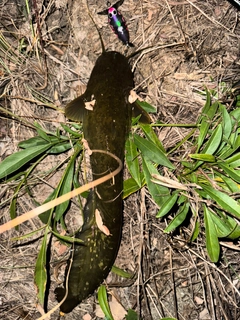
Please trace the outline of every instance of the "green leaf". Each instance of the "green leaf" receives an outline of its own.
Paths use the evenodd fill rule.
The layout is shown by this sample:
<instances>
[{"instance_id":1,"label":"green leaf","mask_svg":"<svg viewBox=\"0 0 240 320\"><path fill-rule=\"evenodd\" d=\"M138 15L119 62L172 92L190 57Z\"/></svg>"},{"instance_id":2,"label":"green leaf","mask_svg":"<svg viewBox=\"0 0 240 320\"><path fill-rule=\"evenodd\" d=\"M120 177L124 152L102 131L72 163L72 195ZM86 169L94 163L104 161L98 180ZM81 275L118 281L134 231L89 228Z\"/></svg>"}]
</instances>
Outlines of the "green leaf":
<instances>
[{"instance_id":1,"label":"green leaf","mask_svg":"<svg viewBox=\"0 0 240 320\"><path fill-rule=\"evenodd\" d=\"M216 263L219 259L220 251L220 247L214 222L213 222L212 218L212 214L204 204L204 222L205 228L206 242L206 246L208 254L211 260L211 261Z\"/></svg>"},{"instance_id":2,"label":"green leaf","mask_svg":"<svg viewBox=\"0 0 240 320\"><path fill-rule=\"evenodd\" d=\"M160 208L169 196L170 194L169 189L163 186L156 184L151 181L152 179L152 174L159 174L159 173L152 163L152 162L142 157L143 166L143 170L148 189L152 197L157 204L158 204Z\"/></svg>"},{"instance_id":3,"label":"green leaf","mask_svg":"<svg viewBox=\"0 0 240 320\"><path fill-rule=\"evenodd\" d=\"M195 224L193 233L191 237L191 242L192 242L196 239L197 239L198 236L200 232L200 223L197 219Z\"/></svg>"},{"instance_id":4,"label":"green leaf","mask_svg":"<svg viewBox=\"0 0 240 320\"><path fill-rule=\"evenodd\" d=\"M117 267L114 265L113 264L111 271L118 275L118 276L128 279L130 279L134 277L134 274L132 273L127 272L122 269Z\"/></svg>"},{"instance_id":5,"label":"green leaf","mask_svg":"<svg viewBox=\"0 0 240 320\"><path fill-rule=\"evenodd\" d=\"M211 136L203 149L201 153L206 154L211 154L211 155L215 153L215 152L218 148L221 142L222 138L222 126L223 125L219 124L212 133Z\"/></svg>"},{"instance_id":6,"label":"green leaf","mask_svg":"<svg viewBox=\"0 0 240 320\"><path fill-rule=\"evenodd\" d=\"M145 101L142 101L136 100L136 103L143 109L148 113L156 113L156 108Z\"/></svg>"},{"instance_id":7,"label":"green leaf","mask_svg":"<svg viewBox=\"0 0 240 320\"><path fill-rule=\"evenodd\" d=\"M30 237L32 237L32 236L46 228L45 224L44 226L29 233L25 234L24 235L11 238L11 241L15 241L24 240Z\"/></svg>"},{"instance_id":8,"label":"green leaf","mask_svg":"<svg viewBox=\"0 0 240 320\"><path fill-rule=\"evenodd\" d=\"M71 149L72 147L72 143L71 143L67 141L63 141L51 147L47 152L49 154L58 154L66 152L66 151Z\"/></svg>"},{"instance_id":9,"label":"green leaf","mask_svg":"<svg viewBox=\"0 0 240 320\"><path fill-rule=\"evenodd\" d=\"M222 174L219 174L219 171L217 174L219 175L224 182L227 187L228 188L230 192L235 193L239 193L240 191L240 185L238 184L230 178L227 177Z\"/></svg>"},{"instance_id":10,"label":"green leaf","mask_svg":"<svg viewBox=\"0 0 240 320\"><path fill-rule=\"evenodd\" d=\"M106 287L103 285L101 285L98 290L98 300L101 308L104 314L107 319L108 320L114 320L112 315L111 312L108 302L107 298Z\"/></svg>"},{"instance_id":11,"label":"green leaf","mask_svg":"<svg viewBox=\"0 0 240 320\"><path fill-rule=\"evenodd\" d=\"M38 135L44 139L45 140L49 142L50 142L50 138L46 132L46 130L45 130L41 127L39 123L35 122L34 125L36 128Z\"/></svg>"},{"instance_id":12,"label":"green leaf","mask_svg":"<svg viewBox=\"0 0 240 320\"><path fill-rule=\"evenodd\" d=\"M78 131L80 131L80 129L79 127L77 131L75 130L70 129L72 128L68 128L70 127L62 123L61 124L62 128L67 132L73 136L78 137L76 138L80 138L82 137L82 133Z\"/></svg>"},{"instance_id":13,"label":"green leaf","mask_svg":"<svg viewBox=\"0 0 240 320\"><path fill-rule=\"evenodd\" d=\"M41 305L44 305L45 292L46 288L47 278L46 261L47 241L48 233L48 229L46 228L42 243L37 259L35 267L34 277L35 285L37 286L38 292L38 298Z\"/></svg>"},{"instance_id":14,"label":"green leaf","mask_svg":"<svg viewBox=\"0 0 240 320\"><path fill-rule=\"evenodd\" d=\"M164 231L165 233L170 232L180 226L185 220L187 216L189 209L189 202L185 202L179 209L179 213L177 214L165 229Z\"/></svg>"},{"instance_id":15,"label":"green leaf","mask_svg":"<svg viewBox=\"0 0 240 320\"><path fill-rule=\"evenodd\" d=\"M70 161L64 173L64 177L61 184L60 190L58 194L58 196L64 195L65 194L71 191L72 187L73 176L74 172L74 161ZM55 217L56 221L58 221L68 208L70 200L68 200L64 202L56 207L55 213Z\"/></svg>"},{"instance_id":16,"label":"green leaf","mask_svg":"<svg viewBox=\"0 0 240 320\"><path fill-rule=\"evenodd\" d=\"M217 235L218 239L220 236L221 238L226 237L231 233L232 229L228 224L227 217L221 219L218 215L211 212L211 216L212 220L215 225Z\"/></svg>"},{"instance_id":17,"label":"green leaf","mask_svg":"<svg viewBox=\"0 0 240 320\"><path fill-rule=\"evenodd\" d=\"M11 200L9 210L11 220L12 219L16 218L17 214L16 213L17 195L15 195ZM19 226L17 226L16 225L15 230L19 230ZM18 187L17 188L18 190Z\"/></svg>"},{"instance_id":18,"label":"green leaf","mask_svg":"<svg viewBox=\"0 0 240 320\"><path fill-rule=\"evenodd\" d=\"M227 163L219 162L218 165L225 173L226 174L230 177L235 181L238 183L240 183L240 172L239 170L235 170L228 165Z\"/></svg>"},{"instance_id":19,"label":"green leaf","mask_svg":"<svg viewBox=\"0 0 240 320\"><path fill-rule=\"evenodd\" d=\"M167 156L163 153L161 149L159 149L157 145L152 142L143 138L136 134L134 134L134 141L136 145L141 152L143 156L156 163L157 164L165 166L171 169L174 169L174 167L172 163L168 160Z\"/></svg>"},{"instance_id":20,"label":"green leaf","mask_svg":"<svg viewBox=\"0 0 240 320\"><path fill-rule=\"evenodd\" d=\"M232 228L232 232L229 234L227 238L233 240L239 239L240 235L240 225L232 218L228 216L228 223L231 224Z\"/></svg>"},{"instance_id":21,"label":"green leaf","mask_svg":"<svg viewBox=\"0 0 240 320\"><path fill-rule=\"evenodd\" d=\"M140 169L138 158L138 153L136 145L134 144L132 135L130 133L129 137L126 142L125 147L126 151L125 156L127 166L133 178L136 182L138 184L139 188L141 188L141 184Z\"/></svg>"},{"instance_id":22,"label":"green leaf","mask_svg":"<svg viewBox=\"0 0 240 320\"><path fill-rule=\"evenodd\" d=\"M37 137L33 137L27 140L22 141L18 143L18 146L23 149L34 147L34 146L47 145L49 144L49 142L45 140L41 137L39 136L35 136Z\"/></svg>"},{"instance_id":23,"label":"green leaf","mask_svg":"<svg viewBox=\"0 0 240 320\"><path fill-rule=\"evenodd\" d=\"M80 244L80 245L84 243L84 241L80 239L73 237L69 236L65 236L61 235L58 233L52 230L50 231L59 239L67 243L72 243L76 244L74 243Z\"/></svg>"},{"instance_id":24,"label":"green leaf","mask_svg":"<svg viewBox=\"0 0 240 320\"><path fill-rule=\"evenodd\" d=\"M236 168L240 167L240 153L237 153L230 157L225 160L232 168Z\"/></svg>"},{"instance_id":25,"label":"green leaf","mask_svg":"<svg viewBox=\"0 0 240 320\"><path fill-rule=\"evenodd\" d=\"M149 124L143 124L141 123L139 124L145 135L148 140L152 142L160 149L165 153L164 147L163 147L161 142L154 131L151 125Z\"/></svg>"},{"instance_id":26,"label":"green leaf","mask_svg":"<svg viewBox=\"0 0 240 320\"><path fill-rule=\"evenodd\" d=\"M24 173L23 177L22 178L15 189L14 194L14 195L11 200L10 205L9 212L10 210L10 215L11 219L17 218L16 217L16 213L17 201L18 195L21 189L24 185L27 186L27 179L28 177L38 164L38 163L42 161L45 156L44 154L42 157L38 158L38 160L33 163ZM18 230L20 226L16 226L15 229ZM14 179L15 181L17 180L15 179Z\"/></svg>"},{"instance_id":27,"label":"green leaf","mask_svg":"<svg viewBox=\"0 0 240 320\"><path fill-rule=\"evenodd\" d=\"M212 155L210 154L206 154L198 153L196 154L189 154L190 158L192 159L201 161L206 162L216 162L216 158Z\"/></svg>"},{"instance_id":28,"label":"green leaf","mask_svg":"<svg viewBox=\"0 0 240 320\"><path fill-rule=\"evenodd\" d=\"M238 123L240 120L240 109L238 108L237 108L233 110L233 112L232 110L230 114L232 118L233 124L236 125L236 119Z\"/></svg>"},{"instance_id":29,"label":"green leaf","mask_svg":"<svg viewBox=\"0 0 240 320\"><path fill-rule=\"evenodd\" d=\"M239 131L236 131L232 133L228 141L228 143L223 149L220 155L218 156L223 160L228 158L232 155L238 150L240 143L240 136L238 132Z\"/></svg>"},{"instance_id":30,"label":"green leaf","mask_svg":"<svg viewBox=\"0 0 240 320\"><path fill-rule=\"evenodd\" d=\"M240 206L237 201L236 201L232 198L226 194L217 190L210 186L201 183L199 184L206 193L220 206L225 210L233 215L237 218L239 219L240 217ZM198 192L197 188L196 191Z\"/></svg>"},{"instance_id":31,"label":"green leaf","mask_svg":"<svg viewBox=\"0 0 240 320\"><path fill-rule=\"evenodd\" d=\"M200 124L203 120L204 119L205 119L207 113L211 105L211 97L209 91L206 91L206 101L201 113L199 117L198 118L197 124Z\"/></svg>"},{"instance_id":32,"label":"green leaf","mask_svg":"<svg viewBox=\"0 0 240 320\"><path fill-rule=\"evenodd\" d=\"M145 185L145 180L144 175L141 171L140 175L141 181L141 187L136 183L135 179L131 178L128 179L123 182L123 199L124 199L130 195L134 193L140 189Z\"/></svg>"},{"instance_id":33,"label":"green leaf","mask_svg":"<svg viewBox=\"0 0 240 320\"><path fill-rule=\"evenodd\" d=\"M230 114L227 111L226 107L220 103L219 104L219 109L222 116L223 121L223 139L219 148L219 153L226 144L226 142L230 136L230 135L232 131L232 122Z\"/></svg>"},{"instance_id":34,"label":"green leaf","mask_svg":"<svg viewBox=\"0 0 240 320\"><path fill-rule=\"evenodd\" d=\"M72 189L73 178L74 174L75 160L80 151L79 148L76 148L75 151L70 160L59 183L58 188L59 192L58 192L57 196L60 196L65 194L71 191ZM55 221L59 221L69 206L70 200L67 200L61 204L56 207L55 212Z\"/></svg>"},{"instance_id":35,"label":"green leaf","mask_svg":"<svg viewBox=\"0 0 240 320\"><path fill-rule=\"evenodd\" d=\"M209 131L209 129L212 123L212 120L216 113L218 108L218 102L215 102L210 106L208 108L207 103L205 106L202 113L203 114L200 126L200 131L197 144L197 152L198 152L202 145Z\"/></svg>"},{"instance_id":36,"label":"green leaf","mask_svg":"<svg viewBox=\"0 0 240 320\"><path fill-rule=\"evenodd\" d=\"M36 146L25 149L15 153L9 156L2 161L0 167L0 179L6 177L19 169L24 165L35 158L43 153L51 147L51 144L45 144L47 145Z\"/></svg>"},{"instance_id":37,"label":"green leaf","mask_svg":"<svg viewBox=\"0 0 240 320\"><path fill-rule=\"evenodd\" d=\"M53 214L53 208L52 208L48 210L47 211L42 213L38 216L43 223L47 224L49 220L49 218L51 214L52 212ZM52 192L43 203L44 204L51 201L52 200L56 198L58 193L58 189L57 188L52 191Z\"/></svg>"},{"instance_id":38,"label":"green leaf","mask_svg":"<svg viewBox=\"0 0 240 320\"><path fill-rule=\"evenodd\" d=\"M163 204L158 212L156 216L158 218L160 218L164 216L169 213L175 204L179 196L179 192L175 193L173 193L172 196L169 197Z\"/></svg>"},{"instance_id":39,"label":"green leaf","mask_svg":"<svg viewBox=\"0 0 240 320\"><path fill-rule=\"evenodd\" d=\"M138 315L134 310L130 309L129 308L127 315L125 316L126 320L140 320L139 316Z\"/></svg>"}]
</instances>

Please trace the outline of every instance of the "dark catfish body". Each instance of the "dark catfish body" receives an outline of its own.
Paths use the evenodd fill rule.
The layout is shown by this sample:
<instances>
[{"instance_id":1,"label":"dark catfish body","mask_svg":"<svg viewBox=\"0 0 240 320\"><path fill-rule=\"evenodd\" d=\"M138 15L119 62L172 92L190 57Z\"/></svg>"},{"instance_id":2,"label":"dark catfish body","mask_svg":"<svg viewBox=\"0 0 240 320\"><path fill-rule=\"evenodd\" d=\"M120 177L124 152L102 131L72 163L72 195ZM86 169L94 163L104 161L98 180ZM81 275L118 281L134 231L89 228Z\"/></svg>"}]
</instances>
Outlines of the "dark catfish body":
<instances>
[{"instance_id":1,"label":"dark catfish body","mask_svg":"<svg viewBox=\"0 0 240 320\"><path fill-rule=\"evenodd\" d=\"M95 290L107 276L115 260L121 239L122 221L122 195L123 181L122 172L112 179L100 185L90 192L83 211L84 221L81 231L76 236L84 241L84 245L75 245L72 265L70 271L68 285L68 294L67 298L60 308L62 312L68 313ZM83 122L83 130L84 136L90 149L98 149L108 151L114 154L123 161L126 135L128 131L131 117L131 107L128 101L129 93L133 86L133 76L127 58L117 52L103 52L97 60L89 80L85 93L68 104L65 112L67 117L74 120ZM117 165L116 160L105 154L93 153L90 157L91 168L94 180L116 169ZM57 301L61 301L65 294L65 288L56 288ZM100 230L96 220L97 215L102 220L105 230Z\"/></svg>"}]
</instances>

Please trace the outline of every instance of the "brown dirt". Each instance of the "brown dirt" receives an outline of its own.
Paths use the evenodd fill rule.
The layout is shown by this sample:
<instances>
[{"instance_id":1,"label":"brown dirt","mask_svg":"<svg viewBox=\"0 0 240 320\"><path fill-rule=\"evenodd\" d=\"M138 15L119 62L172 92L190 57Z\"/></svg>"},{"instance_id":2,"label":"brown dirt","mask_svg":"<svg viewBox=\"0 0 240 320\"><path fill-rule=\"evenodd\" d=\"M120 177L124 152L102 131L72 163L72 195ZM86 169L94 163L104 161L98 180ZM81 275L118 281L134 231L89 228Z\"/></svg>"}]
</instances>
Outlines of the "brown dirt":
<instances>
[{"instance_id":1,"label":"brown dirt","mask_svg":"<svg viewBox=\"0 0 240 320\"><path fill-rule=\"evenodd\" d=\"M0 46L0 105L11 113L7 116L0 110L0 160L18 150L17 143L36 134L32 127L35 120L48 130L55 131L65 119L62 112L64 105L79 94L86 84L95 62L101 51L98 34L88 14L85 0L42 0L30 1L30 11L28 15L24 0L3 0L0 4L0 18L1 34L8 43L8 47ZM227 88L239 79L240 15L227 1L214 0L210 1L194 0L138 1L126 0L120 9L128 23L131 40L135 46L134 50L154 45L154 50L140 55L131 62L134 66L136 87L139 95L156 107L158 112L156 118L166 123L194 123L205 102L201 95L205 87L218 90L220 98L222 94L218 84L225 82ZM197 241L190 247L181 235L170 237L163 233L165 222L154 218L158 209L149 196L145 188L125 200L123 238L116 265L136 274L133 281L127 283L113 275L109 276L107 283L118 282L119 287L109 288L126 309L132 308L141 314L142 319L158 319L171 316L181 320L240 319L239 243L235 243L235 247L222 246L222 257L217 266L209 262L204 245L204 229ZM42 226L38 218L21 225L19 231L12 230L1 235L0 298L0 319L38 319L43 311L37 303L37 294L34 285L34 266L41 241L41 231L27 239L11 241L11 238L26 234ZM41 203L57 185L68 155L48 157L38 170L38 176L33 177L29 186L32 196L23 191L19 197L17 209L18 215L35 207L34 199ZM107 50L116 50L123 53L127 50L114 35L107 25L107 17L95 14L105 8L106 2L89 1L88 4L94 19L100 30ZM1 224L9 219L9 202L17 186L13 181L9 184L2 183L0 187L0 218ZM98 306L94 294L64 319L81 319L88 314L91 319L98 319ZM159 137L166 148L173 146L184 136L185 130L176 128L158 130ZM51 257L51 285L48 298L48 311L57 303L53 291L57 284L53 274L54 266L59 257L57 249L62 250L53 241ZM59 168L54 175L46 172L58 164ZM72 207L75 215L79 213L78 207ZM51 319L57 319L59 312L55 312ZM35 30L35 37L30 27Z\"/></svg>"}]
</instances>

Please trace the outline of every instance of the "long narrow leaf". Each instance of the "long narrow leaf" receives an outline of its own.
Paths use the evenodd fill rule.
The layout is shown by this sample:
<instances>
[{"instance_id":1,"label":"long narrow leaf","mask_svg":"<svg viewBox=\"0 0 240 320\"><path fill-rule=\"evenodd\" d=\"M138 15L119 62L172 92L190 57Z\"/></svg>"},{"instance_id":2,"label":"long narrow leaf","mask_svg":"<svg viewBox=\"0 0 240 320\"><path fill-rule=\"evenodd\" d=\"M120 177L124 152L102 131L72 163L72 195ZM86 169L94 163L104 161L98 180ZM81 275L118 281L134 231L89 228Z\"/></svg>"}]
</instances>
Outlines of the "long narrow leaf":
<instances>
[{"instance_id":1,"label":"long narrow leaf","mask_svg":"<svg viewBox=\"0 0 240 320\"><path fill-rule=\"evenodd\" d=\"M214 102L208 109L206 108L204 108L203 112L203 116L200 127L200 133L198 139L197 146L197 152L198 152L202 145L208 133L210 125L211 125L213 117L214 117L217 111L218 107L218 102Z\"/></svg>"},{"instance_id":2,"label":"long narrow leaf","mask_svg":"<svg viewBox=\"0 0 240 320\"><path fill-rule=\"evenodd\" d=\"M181 205L180 211L173 219L169 224L167 228L165 228L164 232L170 232L180 226L185 220L187 216L189 210L189 206L190 206L189 202L185 202L183 205L182 207Z\"/></svg>"},{"instance_id":3,"label":"long narrow leaf","mask_svg":"<svg viewBox=\"0 0 240 320\"><path fill-rule=\"evenodd\" d=\"M104 314L107 319L108 320L114 320L111 312L107 298L106 287L103 285L101 285L98 290L98 300L101 308Z\"/></svg>"},{"instance_id":4,"label":"long narrow leaf","mask_svg":"<svg viewBox=\"0 0 240 320\"><path fill-rule=\"evenodd\" d=\"M179 196L179 192L178 192L176 193L175 193L164 202L156 216L158 218L160 218L164 216L169 213L175 204Z\"/></svg>"},{"instance_id":5,"label":"long narrow leaf","mask_svg":"<svg viewBox=\"0 0 240 320\"><path fill-rule=\"evenodd\" d=\"M206 242L206 246L208 254L212 262L217 262L219 258L220 251L220 247L219 243L215 226L211 216L212 214L204 204L204 222L205 226Z\"/></svg>"},{"instance_id":6,"label":"long narrow leaf","mask_svg":"<svg viewBox=\"0 0 240 320\"><path fill-rule=\"evenodd\" d=\"M235 170L232 168L226 163L218 163L219 167L222 168L223 171L230 177L235 181L238 183L240 183L240 172L239 170Z\"/></svg>"},{"instance_id":7,"label":"long narrow leaf","mask_svg":"<svg viewBox=\"0 0 240 320\"><path fill-rule=\"evenodd\" d=\"M141 171L140 175L141 181L141 187L139 187L139 186L135 180L136 179L130 178L124 181L123 186L124 191L123 192L123 199L124 199L130 195L134 193L140 189L144 186L146 182L145 181L144 175Z\"/></svg>"},{"instance_id":8,"label":"long narrow leaf","mask_svg":"<svg viewBox=\"0 0 240 320\"><path fill-rule=\"evenodd\" d=\"M142 157L143 165L143 169L146 182L150 193L155 202L161 207L163 204L168 198L170 194L169 189L163 186L159 185L156 184L152 182L152 175L155 174L159 174L159 173L152 163L152 162Z\"/></svg>"},{"instance_id":9,"label":"long narrow leaf","mask_svg":"<svg viewBox=\"0 0 240 320\"><path fill-rule=\"evenodd\" d=\"M227 218L226 219L220 218L217 214L211 213L211 216L212 220L215 225L216 233L217 233L217 237L226 237L233 231L231 227L228 223Z\"/></svg>"},{"instance_id":10,"label":"long narrow leaf","mask_svg":"<svg viewBox=\"0 0 240 320\"><path fill-rule=\"evenodd\" d=\"M4 178L13 173L32 160L43 153L51 147L51 144L47 143L44 145L31 147L24 150L22 150L13 154L9 156L0 163L0 179Z\"/></svg>"},{"instance_id":11,"label":"long narrow leaf","mask_svg":"<svg viewBox=\"0 0 240 320\"><path fill-rule=\"evenodd\" d=\"M140 126L146 136L148 140L152 141L152 142L157 145L156 146L164 152L165 152L164 147L163 147L161 142L157 136L155 132L150 124L144 124L140 123Z\"/></svg>"},{"instance_id":12,"label":"long narrow leaf","mask_svg":"<svg viewBox=\"0 0 240 320\"><path fill-rule=\"evenodd\" d=\"M38 298L41 305L45 304L44 303L45 294L47 279L46 260L47 243L48 229L46 228L41 247L37 258L34 275L34 280L37 287L38 293Z\"/></svg>"},{"instance_id":13,"label":"long narrow leaf","mask_svg":"<svg viewBox=\"0 0 240 320\"><path fill-rule=\"evenodd\" d=\"M205 192L220 206L225 210L233 215L237 218L239 219L240 217L240 206L238 202L226 194L220 191L215 189L209 185L201 184L200 185ZM199 191L197 190L196 190L197 192Z\"/></svg>"},{"instance_id":14,"label":"long narrow leaf","mask_svg":"<svg viewBox=\"0 0 240 320\"><path fill-rule=\"evenodd\" d=\"M131 134L130 133L129 137L126 142L125 146L126 152L125 157L127 166L134 180L135 180L139 187L141 187L140 167L139 164L138 157L138 153L137 148L134 142L133 143L133 138Z\"/></svg>"},{"instance_id":15,"label":"long narrow leaf","mask_svg":"<svg viewBox=\"0 0 240 320\"><path fill-rule=\"evenodd\" d=\"M49 142L45 140L41 137L40 136L36 136L20 142L18 144L19 147L23 149L30 148L36 146L40 147L39 146L48 144ZM56 137L56 143L58 139Z\"/></svg>"},{"instance_id":16,"label":"long narrow leaf","mask_svg":"<svg viewBox=\"0 0 240 320\"><path fill-rule=\"evenodd\" d=\"M136 134L134 134L134 141L136 145L139 149L144 157L146 157L157 164L165 166L171 169L175 169L174 168L173 164L169 161L167 157L157 145L152 142L145 139L141 137Z\"/></svg>"},{"instance_id":17,"label":"long narrow leaf","mask_svg":"<svg viewBox=\"0 0 240 320\"><path fill-rule=\"evenodd\" d=\"M73 178L74 172L74 168L75 158L72 158L68 164L68 165L64 173L64 174L63 178L61 182L61 186L59 191L58 196L60 196L67 193L71 191L72 187ZM56 221L59 221L62 216L65 212L69 205L70 200L68 200L57 206L55 212L55 217Z\"/></svg>"},{"instance_id":18,"label":"long narrow leaf","mask_svg":"<svg viewBox=\"0 0 240 320\"><path fill-rule=\"evenodd\" d=\"M232 168L239 168L240 166L240 152L237 153L225 160Z\"/></svg>"},{"instance_id":19,"label":"long narrow leaf","mask_svg":"<svg viewBox=\"0 0 240 320\"><path fill-rule=\"evenodd\" d=\"M213 155L218 148L221 142L222 138L222 126L220 123L215 129L212 134L210 138L203 149L201 153L205 154L209 154Z\"/></svg>"}]
</instances>

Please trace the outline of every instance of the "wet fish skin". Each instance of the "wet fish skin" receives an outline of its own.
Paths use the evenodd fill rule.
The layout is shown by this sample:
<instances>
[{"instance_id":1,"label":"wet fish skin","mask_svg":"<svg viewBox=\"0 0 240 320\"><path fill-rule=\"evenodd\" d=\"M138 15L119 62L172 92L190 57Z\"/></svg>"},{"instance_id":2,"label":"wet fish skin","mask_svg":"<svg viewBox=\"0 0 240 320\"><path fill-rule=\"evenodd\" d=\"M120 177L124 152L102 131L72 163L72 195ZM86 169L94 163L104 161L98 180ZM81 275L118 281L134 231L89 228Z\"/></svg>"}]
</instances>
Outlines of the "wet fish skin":
<instances>
[{"instance_id":1,"label":"wet fish skin","mask_svg":"<svg viewBox=\"0 0 240 320\"><path fill-rule=\"evenodd\" d=\"M72 264L69 275L68 286L68 296L60 308L62 312L69 313L83 300L93 293L107 276L111 269L117 255L121 239L123 217L122 208L122 196L123 182L122 171L113 180L109 180L90 191L83 213L84 222L81 231L77 233L76 237L84 241L84 245L75 245ZM133 76L127 58L118 52L103 52L97 60L90 77L85 93L71 102L66 106L65 113L67 117L73 120L83 122L83 133L90 149L96 149L108 151L114 154L123 161L126 137L129 130L131 115L131 106L128 100L128 95L133 86ZM94 153L90 156L90 164L94 180L116 169L116 160L106 154ZM96 210L98 211L104 225L110 233L99 230L96 219ZM55 292L58 302L62 300L66 291L66 282L63 288L56 288ZM86 109L86 102L91 102L92 110Z\"/></svg>"}]
</instances>

